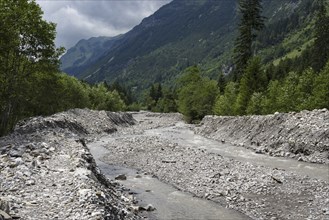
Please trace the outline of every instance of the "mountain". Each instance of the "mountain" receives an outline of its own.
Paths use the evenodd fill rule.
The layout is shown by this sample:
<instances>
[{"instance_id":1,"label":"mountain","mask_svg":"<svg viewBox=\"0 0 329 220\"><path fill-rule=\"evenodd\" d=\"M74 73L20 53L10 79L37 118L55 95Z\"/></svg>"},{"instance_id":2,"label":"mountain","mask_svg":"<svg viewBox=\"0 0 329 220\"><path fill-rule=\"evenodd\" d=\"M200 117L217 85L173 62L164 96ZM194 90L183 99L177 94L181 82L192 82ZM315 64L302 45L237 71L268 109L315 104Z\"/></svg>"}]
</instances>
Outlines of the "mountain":
<instances>
[{"instance_id":1,"label":"mountain","mask_svg":"<svg viewBox=\"0 0 329 220\"><path fill-rule=\"evenodd\" d=\"M141 23L125 34L117 38L98 40L99 44L107 44L111 46L96 55L93 51L99 50L91 46L88 53L93 54L90 59L84 59L80 66L80 60L69 50L66 56L62 56L62 70L92 83L103 81L113 82L117 81L141 91L153 83L158 82L172 84L182 70L191 65L199 65L204 74L212 78L217 78L220 71L229 72L231 67L234 41L237 33L238 13L238 0L175 0L162 7L152 15L144 19ZM259 36L255 45L258 49L258 53L262 56L267 63L278 63L281 58L296 56L308 45L312 43L313 36L312 25L313 13L315 9L315 4L313 0L263 0L263 13L266 18L266 26ZM72 50L78 50L80 41ZM84 53L78 52L79 57L85 57ZM67 62L68 57L71 57L72 62Z\"/></svg>"},{"instance_id":2,"label":"mountain","mask_svg":"<svg viewBox=\"0 0 329 220\"><path fill-rule=\"evenodd\" d=\"M61 58L61 70L80 79L80 73L82 73L85 68L103 56L106 51L110 50L115 42L123 36L121 35L114 37L93 37L87 40L84 39L79 41L76 45L68 50Z\"/></svg>"}]
</instances>

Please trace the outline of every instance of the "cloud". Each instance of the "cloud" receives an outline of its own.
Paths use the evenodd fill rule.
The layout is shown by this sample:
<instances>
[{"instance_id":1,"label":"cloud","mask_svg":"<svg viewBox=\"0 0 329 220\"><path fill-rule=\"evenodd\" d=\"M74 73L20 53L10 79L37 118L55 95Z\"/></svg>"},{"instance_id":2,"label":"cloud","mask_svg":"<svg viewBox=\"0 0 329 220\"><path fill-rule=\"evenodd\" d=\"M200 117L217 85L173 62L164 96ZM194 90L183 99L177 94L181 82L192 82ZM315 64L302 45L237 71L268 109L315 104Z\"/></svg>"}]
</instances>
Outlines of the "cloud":
<instances>
[{"instance_id":1,"label":"cloud","mask_svg":"<svg viewBox=\"0 0 329 220\"><path fill-rule=\"evenodd\" d=\"M82 0L78 1L70 0L37 0L36 2L39 4L44 12L44 18L57 24L57 32L56 45L66 47L67 49L71 47L81 39L85 39L98 36L115 36L128 31L136 25L140 23L142 19L152 14L163 5L168 3L172 0L99 0Z\"/></svg>"}]
</instances>

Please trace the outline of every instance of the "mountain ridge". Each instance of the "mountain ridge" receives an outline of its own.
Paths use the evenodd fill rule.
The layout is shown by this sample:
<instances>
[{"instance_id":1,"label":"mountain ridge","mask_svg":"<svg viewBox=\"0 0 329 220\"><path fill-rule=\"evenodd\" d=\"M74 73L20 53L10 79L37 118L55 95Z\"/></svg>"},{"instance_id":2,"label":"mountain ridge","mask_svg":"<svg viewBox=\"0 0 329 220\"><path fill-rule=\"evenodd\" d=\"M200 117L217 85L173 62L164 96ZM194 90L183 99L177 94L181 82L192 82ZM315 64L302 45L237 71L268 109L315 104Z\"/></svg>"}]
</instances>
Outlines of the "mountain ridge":
<instances>
[{"instance_id":1,"label":"mountain ridge","mask_svg":"<svg viewBox=\"0 0 329 220\"><path fill-rule=\"evenodd\" d=\"M232 50L236 33L235 29L238 21L238 1L217 1L207 0L193 1L175 0L163 6L151 16L144 18L142 22L124 35L118 40L114 42L113 47L106 51L97 59L89 65L85 65L82 71L74 74L80 78L92 83L104 81L111 82L123 82L131 87L137 87L140 92L154 82L171 84L183 69L191 65L199 65L206 75L215 79L220 72L229 72L232 64ZM263 13L267 20L267 26L277 28L288 19L298 19L295 27L287 27L280 33L274 33L269 30L263 32L264 36L259 39L260 54L264 55L268 62L281 57L290 51L285 51L281 54L277 52L284 40L295 31L301 31L304 27L304 21L311 14L306 9L312 7L312 0L265 0L263 4ZM309 41L313 36L306 36L304 41ZM300 46L306 42L296 42ZM268 35L274 35L272 41Z\"/></svg>"}]
</instances>

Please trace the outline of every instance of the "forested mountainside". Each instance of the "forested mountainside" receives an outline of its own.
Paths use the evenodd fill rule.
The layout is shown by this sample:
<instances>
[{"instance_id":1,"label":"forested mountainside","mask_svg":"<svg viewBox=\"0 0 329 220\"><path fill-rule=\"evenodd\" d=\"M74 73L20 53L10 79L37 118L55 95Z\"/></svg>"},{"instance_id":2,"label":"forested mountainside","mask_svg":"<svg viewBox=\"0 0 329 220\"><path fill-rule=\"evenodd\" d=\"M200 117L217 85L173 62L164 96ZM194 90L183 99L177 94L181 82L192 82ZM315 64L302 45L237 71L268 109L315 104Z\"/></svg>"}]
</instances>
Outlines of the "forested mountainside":
<instances>
[{"instance_id":1,"label":"forested mountainside","mask_svg":"<svg viewBox=\"0 0 329 220\"><path fill-rule=\"evenodd\" d=\"M59 72L59 58L64 50L55 47L56 27L54 23L43 20L41 7L34 1L26 0L19 1L3 0L0 4L0 35L0 136L10 132L18 121L28 117L39 115L48 115L73 108L87 108L111 111L136 110L141 109L164 112L182 112L189 122L199 121L207 114L223 115L270 114L278 111L283 112L329 108L329 63L329 27L328 0L231 0L202 0L196 1L175 0L160 9L126 34L112 38L102 37L80 41L75 48L70 49L61 59L61 66L83 81ZM241 69L237 64L244 59Z\"/></svg>"},{"instance_id":2,"label":"forested mountainside","mask_svg":"<svg viewBox=\"0 0 329 220\"><path fill-rule=\"evenodd\" d=\"M80 50L82 41L69 50L67 54L61 58L63 71L92 83L106 81L111 83L115 81L124 82L126 86L136 88L140 91L147 88L154 83L172 84L181 72L189 66L198 65L204 75L217 79L220 72L229 73L232 66L232 58L234 41L237 34L237 24L239 20L238 7L238 1L214 0L201 0L197 1L183 0L175 0L161 8L130 31L117 39L94 38L84 42L94 41L95 43L83 48L87 50L79 54L71 53ZM309 0L262 0L263 14L266 18L265 27L259 35L256 42L257 52L262 58L264 62L278 64L281 58L298 56L312 42L314 35L312 30L314 13L317 9L317 1ZM94 46L91 45L108 44L110 48ZM84 54L94 54L89 56Z\"/></svg>"},{"instance_id":3,"label":"forested mountainside","mask_svg":"<svg viewBox=\"0 0 329 220\"><path fill-rule=\"evenodd\" d=\"M84 69L103 56L105 52L111 49L115 42L121 38L121 35L114 37L93 37L87 40L81 40L73 47L68 50L61 58L61 69L65 72L73 76L80 77L79 73L83 72Z\"/></svg>"}]
</instances>

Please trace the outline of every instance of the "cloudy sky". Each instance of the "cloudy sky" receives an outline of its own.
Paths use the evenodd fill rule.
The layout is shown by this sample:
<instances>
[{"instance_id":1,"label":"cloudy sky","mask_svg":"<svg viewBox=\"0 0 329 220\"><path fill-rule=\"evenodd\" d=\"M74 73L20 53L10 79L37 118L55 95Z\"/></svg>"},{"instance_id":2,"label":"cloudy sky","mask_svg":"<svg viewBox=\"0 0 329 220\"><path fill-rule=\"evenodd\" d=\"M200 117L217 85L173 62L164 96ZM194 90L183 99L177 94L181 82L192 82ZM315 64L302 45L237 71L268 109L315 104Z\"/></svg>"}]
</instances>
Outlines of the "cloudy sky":
<instances>
[{"instance_id":1,"label":"cloudy sky","mask_svg":"<svg viewBox=\"0 0 329 220\"><path fill-rule=\"evenodd\" d=\"M68 49L76 44L81 39L86 39L97 36L114 36L128 31L133 27L141 22L142 19L152 14L163 5L171 1L172 0L36 0L44 12L44 19L57 23L57 31L56 46L63 46Z\"/></svg>"}]
</instances>

